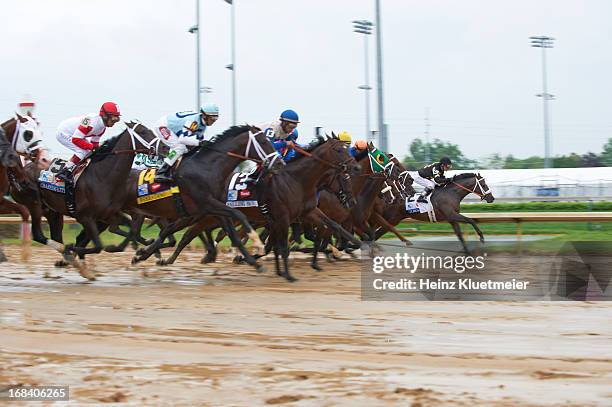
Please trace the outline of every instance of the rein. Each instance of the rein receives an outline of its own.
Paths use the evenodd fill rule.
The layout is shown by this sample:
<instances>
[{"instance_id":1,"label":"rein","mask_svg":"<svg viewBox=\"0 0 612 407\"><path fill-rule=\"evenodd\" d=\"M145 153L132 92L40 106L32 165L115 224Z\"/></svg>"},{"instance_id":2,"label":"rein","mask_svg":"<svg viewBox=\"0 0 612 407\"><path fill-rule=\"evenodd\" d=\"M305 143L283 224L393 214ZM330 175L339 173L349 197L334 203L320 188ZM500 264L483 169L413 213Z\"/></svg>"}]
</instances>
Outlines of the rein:
<instances>
[{"instance_id":1,"label":"rein","mask_svg":"<svg viewBox=\"0 0 612 407\"><path fill-rule=\"evenodd\" d=\"M480 197L482 201L483 200L485 196L491 192L490 190L486 191L483 191L482 186L481 186L479 181L481 181L476 177L475 176L476 181L473 189L470 189L454 181L452 181L452 185L453 184L469 193L473 193ZM481 193L477 192L476 191L476 187L479 186L481 190Z\"/></svg>"},{"instance_id":2,"label":"rein","mask_svg":"<svg viewBox=\"0 0 612 407\"><path fill-rule=\"evenodd\" d=\"M297 152L307 157L312 158L321 163L331 168L344 171L343 166L346 163L338 164L333 164L326 161L316 156L311 153L304 150L296 145L294 145L293 149Z\"/></svg>"}]
</instances>

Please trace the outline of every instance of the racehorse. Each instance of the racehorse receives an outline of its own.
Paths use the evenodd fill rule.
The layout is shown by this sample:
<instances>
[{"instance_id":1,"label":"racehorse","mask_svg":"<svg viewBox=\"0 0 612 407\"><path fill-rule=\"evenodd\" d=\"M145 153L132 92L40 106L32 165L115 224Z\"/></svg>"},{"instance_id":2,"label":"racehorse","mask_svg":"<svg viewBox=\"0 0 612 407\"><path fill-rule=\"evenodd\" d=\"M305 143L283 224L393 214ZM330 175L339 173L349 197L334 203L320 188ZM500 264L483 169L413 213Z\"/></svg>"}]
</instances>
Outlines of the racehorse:
<instances>
[{"instance_id":1,"label":"racehorse","mask_svg":"<svg viewBox=\"0 0 612 407\"><path fill-rule=\"evenodd\" d=\"M430 201L433 205L435 216L437 221L446 221L451 224L455 233L462 245L466 253L469 253L463 237L459 223L467 223L471 225L479 236L481 243L484 243L484 236L476 222L472 219L460 214L460 202L468 195L473 193L479 196L483 200L489 203L494 202L494 197L484 178L478 173L464 173L453 176L448 183L443 186L435 188L430 197ZM402 220L407 217L423 221L430 222L429 217L427 213L406 213L406 207L404 202L394 204L383 207L380 213L384 219L392 225L396 225ZM376 235L377 240L386 232L383 228L378 228Z\"/></svg>"},{"instance_id":2,"label":"racehorse","mask_svg":"<svg viewBox=\"0 0 612 407\"><path fill-rule=\"evenodd\" d=\"M248 264L255 266L260 272L264 269L246 249L238 237L232 221L238 221L242 226L257 249L263 249L263 244L245 216L239 210L226 206L226 192L224 181L240 162L246 160L257 161L260 165L270 167L280 163L278 154L264 133L258 128L247 125L243 126L233 126L184 158L175 171L176 184L179 188L180 204L172 197L138 204L137 193L138 180L140 173L133 170L124 188L129 197L123 209L138 212L151 217L158 217L173 221L163 228L155 242L145 248L139 250L131 262L135 263L148 259L160 247L167 236L198 221L206 215L213 215L221 218L234 246L240 250Z\"/></svg>"},{"instance_id":3,"label":"racehorse","mask_svg":"<svg viewBox=\"0 0 612 407\"><path fill-rule=\"evenodd\" d=\"M17 114L0 125L6 137L2 140L4 154L8 154L7 145L13 154L17 154L36 163L41 168L46 168L48 164L42 146L42 133L38 122L30 116L22 116ZM22 219L22 259L27 260L30 254L31 238L29 223L30 214L25 206L4 198L12 184L17 189L33 188L33 185L27 185L26 176L23 170L21 159L16 156L14 166L1 165L0 169L0 210L10 213L18 213Z\"/></svg>"},{"instance_id":4,"label":"racehorse","mask_svg":"<svg viewBox=\"0 0 612 407\"><path fill-rule=\"evenodd\" d=\"M335 195L343 205L350 208L354 205L351 189L350 174L359 172L358 167L350 157L342 154L343 145L335 137L327 139L318 139L304 150L298 148L296 157L288 162L285 168L261 174L261 180L267 179L265 186L257 184L257 200L263 206L240 208L254 225L267 226L269 231L280 218L283 222L292 221L298 218L315 218L318 225L322 227L328 226L337 232L351 238L349 234L334 223L314 212L316 208L317 191L326 190ZM204 262L214 261L216 257L216 249L209 232L220 225L214 219L205 218L189 229L179 243L172 256L158 264L172 264L182 249L205 229L208 235L207 252ZM277 274L284 276L290 281L295 281L287 269L284 274L279 271L277 258ZM272 248L272 239L266 246L266 255ZM316 250L313 254L313 262L316 262ZM226 191L230 182L229 178L226 183Z\"/></svg>"},{"instance_id":5,"label":"racehorse","mask_svg":"<svg viewBox=\"0 0 612 407\"><path fill-rule=\"evenodd\" d=\"M407 193L413 193L412 180L410 176L400 164L398 160L390 154L387 153L388 163L381 167L382 172L374 172L372 164L365 162L362 166L362 173L353 180L353 193L357 200L355 207L350 210L342 207L336 198L326 193L321 194L319 205L321 210L348 230L354 230L364 240L375 241L375 230L372 226L371 218L375 213L375 204L391 204L402 201ZM332 234L327 230L313 230L309 225L305 225L306 237L312 240L323 249L329 246ZM367 151L356 156L358 162L366 161L365 157L370 158ZM346 250L346 240L339 238L338 250ZM371 143L368 147L369 151L374 151L375 147ZM405 243L410 243L402 238Z\"/></svg>"},{"instance_id":6,"label":"racehorse","mask_svg":"<svg viewBox=\"0 0 612 407\"><path fill-rule=\"evenodd\" d=\"M34 208L41 203L50 209L52 215L47 217L51 230L61 237L62 215L70 215L67 208L64 194L39 188L40 201L31 200L30 205L39 212L32 218L32 230L34 239L38 242L49 246L64 254L74 252L80 257L88 254L99 253L103 247L99 235L101 229L110 224L129 224L129 219L119 213L127 197L123 187L136 153L149 151L150 143L155 135L146 133L140 134L135 130L139 123L126 123L126 129L120 134L106 141L88 157L83 160L79 166L86 165L75 186L75 197L76 209L73 216L83 227L88 237L94 243L92 248L75 245L64 246L61 240L47 239L42 232L40 222L41 208ZM95 279L93 274L89 273L84 265L78 269L81 275L91 280Z\"/></svg>"}]
</instances>

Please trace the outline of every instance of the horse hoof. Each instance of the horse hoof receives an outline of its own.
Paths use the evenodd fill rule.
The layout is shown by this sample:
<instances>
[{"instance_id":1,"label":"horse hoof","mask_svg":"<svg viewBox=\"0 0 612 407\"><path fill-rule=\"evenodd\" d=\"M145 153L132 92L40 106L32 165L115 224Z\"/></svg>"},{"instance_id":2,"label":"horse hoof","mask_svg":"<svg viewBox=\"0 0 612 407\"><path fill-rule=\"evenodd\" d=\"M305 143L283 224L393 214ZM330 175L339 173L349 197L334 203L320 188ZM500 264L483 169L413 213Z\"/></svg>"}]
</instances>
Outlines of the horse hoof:
<instances>
[{"instance_id":1,"label":"horse hoof","mask_svg":"<svg viewBox=\"0 0 612 407\"><path fill-rule=\"evenodd\" d=\"M480 241L483 245L485 242L485 241L484 237L482 237L481 236Z\"/></svg>"},{"instance_id":2,"label":"horse hoof","mask_svg":"<svg viewBox=\"0 0 612 407\"><path fill-rule=\"evenodd\" d=\"M292 283L298 281L298 279L290 275L286 275L285 277L287 280L287 281Z\"/></svg>"},{"instance_id":3,"label":"horse hoof","mask_svg":"<svg viewBox=\"0 0 612 407\"><path fill-rule=\"evenodd\" d=\"M62 268L67 267L70 263L66 261L62 260L59 260L54 263L55 268L56 267L58 267Z\"/></svg>"},{"instance_id":4,"label":"horse hoof","mask_svg":"<svg viewBox=\"0 0 612 407\"><path fill-rule=\"evenodd\" d=\"M244 258L241 256L235 256L233 260L232 259L232 263L237 264L243 264L244 262Z\"/></svg>"},{"instance_id":5,"label":"horse hoof","mask_svg":"<svg viewBox=\"0 0 612 407\"><path fill-rule=\"evenodd\" d=\"M201 259L201 264L205 264L212 263L216 261L216 258L212 256L206 256Z\"/></svg>"},{"instance_id":6,"label":"horse hoof","mask_svg":"<svg viewBox=\"0 0 612 407\"><path fill-rule=\"evenodd\" d=\"M311 264L311 268L318 272L322 271L322 268L320 267L316 264Z\"/></svg>"},{"instance_id":7,"label":"horse hoof","mask_svg":"<svg viewBox=\"0 0 612 407\"><path fill-rule=\"evenodd\" d=\"M256 264L256 271L260 273L267 272L267 271L266 267L260 264Z\"/></svg>"},{"instance_id":8,"label":"horse hoof","mask_svg":"<svg viewBox=\"0 0 612 407\"><path fill-rule=\"evenodd\" d=\"M144 255L145 251L144 248L141 248L137 250L136 253L137 256L141 256Z\"/></svg>"},{"instance_id":9,"label":"horse hoof","mask_svg":"<svg viewBox=\"0 0 612 407\"><path fill-rule=\"evenodd\" d=\"M120 251L118 247L116 245L112 245L104 248L104 251L107 252L111 253L118 252Z\"/></svg>"},{"instance_id":10,"label":"horse hoof","mask_svg":"<svg viewBox=\"0 0 612 407\"><path fill-rule=\"evenodd\" d=\"M409 247L413 245L414 244L410 241L406 241L405 244L405 246Z\"/></svg>"},{"instance_id":11,"label":"horse hoof","mask_svg":"<svg viewBox=\"0 0 612 407\"><path fill-rule=\"evenodd\" d=\"M161 266L165 266L169 264L166 260L162 259L159 259L156 263L156 265Z\"/></svg>"},{"instance_id":12,"label":"horse hoof","mask_svg":"<svg viewBox=\"0 0 612 407\"><path fill-rule=\"evenodd\" d=\"M8 259L4 253L0 252L0 263L8 261Z\"/></svg>"},{"instance_id":13,"label":"horse hoof","mask_svg":"<svg viewBox=\"0 0 612 407\"><path fill-rule=\"evenodd\" d=\"M147 246L148 246L154 243L155 239L147 239L146 241L145 239L144 245Z\"/></svg>"},{"instance_id":14,"label":"horse hoof","mask_svg":"<svg viewBox=\"0 0 612 407\"><path fill-rule=\"evenodd\" d=\"M131 261L132 266L133 265L136 265L140 260L137 256L134 256Z\"/></svg>"}]
</instances>

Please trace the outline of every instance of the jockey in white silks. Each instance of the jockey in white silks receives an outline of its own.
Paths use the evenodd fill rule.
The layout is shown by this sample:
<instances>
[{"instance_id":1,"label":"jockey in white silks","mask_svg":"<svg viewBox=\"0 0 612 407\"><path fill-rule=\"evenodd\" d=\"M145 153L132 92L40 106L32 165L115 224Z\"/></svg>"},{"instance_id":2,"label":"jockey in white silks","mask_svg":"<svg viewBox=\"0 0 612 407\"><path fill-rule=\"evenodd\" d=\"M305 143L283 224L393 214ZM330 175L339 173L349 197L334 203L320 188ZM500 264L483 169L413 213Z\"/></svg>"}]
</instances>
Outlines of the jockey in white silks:
<instances>
[{"instance_id":1,"label":"jockey in white silks","mask_svg":"<svg viewBox=\"0 0 612 407\"><path fill-rule=\"evenodd\" d=\"M178 112L162 117L154 128L154 133L170 146L171 149L162 166L157 172L154 181L158 183L166 183L174 181L170 170L178 159L189 150L190 147L197 147L210 140L212 136L205 135L206 129L217 121L219 114L219 107L215 104L209 103L202 106L199 112L188 111Z\"/></svg>"}]
</instances>

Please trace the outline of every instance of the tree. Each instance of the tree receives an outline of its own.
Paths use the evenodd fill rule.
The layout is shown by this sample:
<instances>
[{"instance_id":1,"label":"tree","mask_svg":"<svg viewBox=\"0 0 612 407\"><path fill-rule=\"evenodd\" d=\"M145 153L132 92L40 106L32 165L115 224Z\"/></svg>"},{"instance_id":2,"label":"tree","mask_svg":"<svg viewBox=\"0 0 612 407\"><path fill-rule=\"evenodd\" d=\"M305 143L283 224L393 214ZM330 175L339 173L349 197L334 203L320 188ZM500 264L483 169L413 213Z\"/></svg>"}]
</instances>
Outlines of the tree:
<instances>
[{"instance_id":1,"label":"tree","mask_svg":"<svg viewBox=\"0 0 612 407\"><path fill-rule=\"evenodd\" d=\"M404 158L403 163L408 167L420 168L433 162L438 161L441 157L446 156L452 160L453 164L453 169L475 169L476 163L464 156L457 145L436 139L431 143L426 143L417 138L411 143L410 148L411 155ZM430 157L429 162L427 159L427 147L429 147Z\"/></svg>"},{"instance_id":2,"label":"tree","mask_svg":"<svg viewBox=\"0 0 612 407\"><path fill-rule=\"evenodd\" d=\"M488 156L483 160L482 160L484 164L482 166L483 169L499 169L504 168L505 160L499 153L495 153Z\"/></svg>"},{"instance_id":3,"label":"tree","mask_svg":"<svg viewBox=\"0 0 612 407\"><path fill-rule=\"evenodd\" d=\"M600 156L600 162L605 166L612 166L612 138L609 138L607 143L604 145L603 150Z\"/></svg>"},{"instance_id":4,"label":"tree","mask_svg":"<svg viewBox=\"0 0 612 407\"><path fill-rule=\"evenodd\" d=\"M604 166L601 161L601 158L597 155L591 152L589 152L581 156L580 159L579 166L582 167L599 167Z\"/></svg>"}]
</instances>

